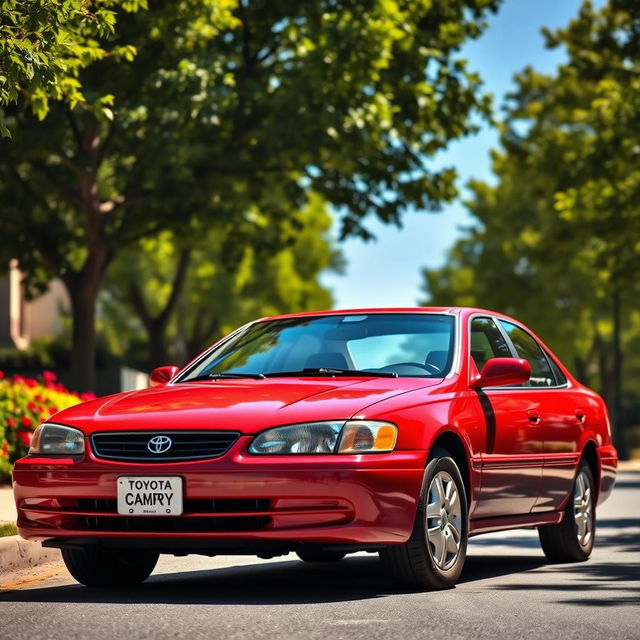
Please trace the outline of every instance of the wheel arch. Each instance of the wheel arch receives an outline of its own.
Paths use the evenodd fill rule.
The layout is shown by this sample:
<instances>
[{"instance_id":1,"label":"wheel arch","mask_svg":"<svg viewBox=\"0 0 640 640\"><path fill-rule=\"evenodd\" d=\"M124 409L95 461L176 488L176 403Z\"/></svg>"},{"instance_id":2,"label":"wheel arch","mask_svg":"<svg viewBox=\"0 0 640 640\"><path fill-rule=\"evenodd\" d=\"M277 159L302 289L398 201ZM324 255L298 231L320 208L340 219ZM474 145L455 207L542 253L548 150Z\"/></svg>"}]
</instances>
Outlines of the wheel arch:
<instances>
[{"instance_id":1,"label":"wheel arch","mask_svg":"<svg viewBox=\"0 0 640 640\"><path fill-rule=\"evenodd\" d=\"M581 459L586 461L588 464L592 473L596 490L596 502L600 491L600 480L601 482L600 466L595 442L592 440L588 440L584 445L582 451Z\"/></svg>"},{"instance_id":2,"label":"wheel arch","mask_svg":"<svg viewBox=\"0 0 640 640\"><path fill-rule=\"evenodd\" d=\"M447 430L439 434L431 445L430 450L432 451L438 448L445 449L451 456L460 470L465 488L467 506L471 505L472 496L471 473L469 458L465 445L459 435L452 431Z\"/></svg>"}]
</instances>

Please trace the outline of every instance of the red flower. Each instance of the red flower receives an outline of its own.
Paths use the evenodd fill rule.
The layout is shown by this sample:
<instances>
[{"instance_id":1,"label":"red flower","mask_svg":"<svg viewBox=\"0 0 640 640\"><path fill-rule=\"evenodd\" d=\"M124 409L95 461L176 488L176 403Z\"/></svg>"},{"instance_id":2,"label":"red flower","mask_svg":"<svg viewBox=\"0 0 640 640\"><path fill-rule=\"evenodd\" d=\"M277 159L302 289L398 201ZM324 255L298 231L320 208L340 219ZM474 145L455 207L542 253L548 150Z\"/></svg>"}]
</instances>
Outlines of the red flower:
<instances>
[{"instance_id":1,"label":"red flower","mask_svg":"<svg viewBox=\"0 0 640 640\"><path fill-rule=\"evenodd\" d=\"M22 416L21 421L22 425L26 427L31 427L33 424L32 419L27 416Z\"/></svg>"},{"instance_id":2,"label":"red flower","mask_svg":"<svg viewBox=\"0 0 640 640\"><path fill-rule=\"evenodd\" d=\"M19 431L17 434L17 439L27 446L31 445L32 438L33 436L32 432L23 431Z\"/></svg>"},{"instance_id":3,"label":"red flower","mask_svg":"<svg viewBox=\"0 0 640 640\"><path fill-rule=\"evenodd\" d=\"M26 380L22 376L17 374L13 376L13 378L14 382L18 383L22 383Z\"/></svg>"},{"instance_id":4,"label":"red flower","mask_svg":"<svg viewBox=\"0 0 640 640\"><path fill-rule=\"evenodd\" d=\"M53 414L58 412L58 409L55 407L48 407L49 415L53 415Z\"/></svg>"},{"instance_id":5,"label":"red flower","mask_svg":"<svg viewBox=\"0 0 640 640\"><path fill-rule=\"evenodd\" d=\"M6 423L8 427L15 427L16 425L16 423L14 419L12 418L8 418Z\"/></svg>"},{"instance_id":6,"label":"red flower","mask_svg":"<svg viewBox=\"0 0 640 640\"><path fill-rule=\"evenodd\" d=\"M79 397L83 402L92 400L96 399L96 395L94 393L90 392L84 392L86 393L82 393Z\"/></svg>"},{"instance_id":7,"label":"red flower","mask_svg":"<svg viewBox=\"0 0 640 640\"><path fill-rule=\"evenodd\" d=\"M35 394L34 396L34 400L41 403L44 402L44 399L42 395L40 394Z\"/></svg>"},{"instance_id":8,"label":"red flower","mask_svg":"<svg viewBox=\"0 0 640 640\"><path fill-rule=\"evenodd\" d=\"M30 401L27 405L29 411L34 412L36 412L36 405L34 402Z\"/></svg>"},{"instance_id":9,"label":"red flower","mask_svg":"<svg viewBox=\"0 0 640 640\"><path fill-rule=\"evenodd\" d=\"M5 441L2 448L2 452L1 453L2 457L8 457L9 453L9 450L7 441Z\"/></svg>"},{"instance_id":10,"label":"red flower","mask_svg":"<svg viewBox=\"0 0 640 640\"><path fill-rule=\"evenodd\" d=\"M57 380L57 376L54 372L46 370L44 370L42 376L45 382L53 382Z\"/></svg>"},{"instance_id":11,"label":"red flower","mask_svg":"<svg viewBox=\"0 0 640 640\"><path fill-rule=\"evenodd\" d=\"M36 380L30 378L24 380L25 383L28 387L33 388L38 384Z\"/></svg>"},{"instance_id":12,"label":"red flower","mask_svg":"<svg viewBox=\"0 0 640 640\"><path fill-rule=\"evenodd\" d=\"M0 379L3 379L5 374L4 373L1 369L0 371Z\"/></svg>"}]
</instances>

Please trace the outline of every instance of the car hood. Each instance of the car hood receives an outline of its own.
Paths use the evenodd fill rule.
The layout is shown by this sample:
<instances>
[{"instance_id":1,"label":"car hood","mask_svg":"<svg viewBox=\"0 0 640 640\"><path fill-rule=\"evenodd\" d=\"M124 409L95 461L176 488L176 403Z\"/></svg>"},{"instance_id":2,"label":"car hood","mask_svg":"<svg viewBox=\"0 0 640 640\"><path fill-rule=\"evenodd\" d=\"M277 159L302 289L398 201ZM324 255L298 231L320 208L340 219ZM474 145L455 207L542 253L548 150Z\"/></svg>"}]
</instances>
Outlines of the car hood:
<instances>
[{"instance_id":1,"label":"car hood","mask_svg":"<svg viewBox=\"0 0 640 640\"><path fill-rule=\"evenodd\" d=\"M261 380L224 380L174 384L111 396L71 407L55 415L50 421L79 427L87 434L102 431L130 429L139 430L228 429L248 433L254 433L271 426L329 419L348 419L371 405L400 394L437 385L442 379L392 378L363 378L304 379L278 378Z\"/></svg>"}]
</instances>

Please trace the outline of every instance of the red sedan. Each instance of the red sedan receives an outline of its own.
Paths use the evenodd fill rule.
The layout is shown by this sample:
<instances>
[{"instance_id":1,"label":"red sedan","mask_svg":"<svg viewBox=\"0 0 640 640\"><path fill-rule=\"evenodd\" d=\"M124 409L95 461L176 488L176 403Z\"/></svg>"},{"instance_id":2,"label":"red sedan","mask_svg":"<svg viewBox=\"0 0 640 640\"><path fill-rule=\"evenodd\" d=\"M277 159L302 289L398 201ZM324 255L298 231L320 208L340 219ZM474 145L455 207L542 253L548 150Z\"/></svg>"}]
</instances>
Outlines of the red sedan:
<instances>
[{"instance_id":1,"label":"red sedan","mask_svg":"<svg viewBox=\"0 0 640 640\"><path fill-rule=\"evenodd\" d=\"M497 313L465 308L421 308L322 312L261 319L237 330L182 369L163 367L152 372L153 388L99 399L64 410L37 428L29 455L16 464L13 478L20 535L60 549L70 572L82 584L97 586L138 583L149 577L160 554L254 554L264 558L296 552L303 561L337 561L354 551L378 552L385 567L406 587L436 589L454 586L464 563L468 537L498 530L537 526L543 551L551 561L587 560L594 544L596 506L612 493L617 464L605 404L597 394L577 382L543 343L517 321Z\"/></svg>"}]
</instances>

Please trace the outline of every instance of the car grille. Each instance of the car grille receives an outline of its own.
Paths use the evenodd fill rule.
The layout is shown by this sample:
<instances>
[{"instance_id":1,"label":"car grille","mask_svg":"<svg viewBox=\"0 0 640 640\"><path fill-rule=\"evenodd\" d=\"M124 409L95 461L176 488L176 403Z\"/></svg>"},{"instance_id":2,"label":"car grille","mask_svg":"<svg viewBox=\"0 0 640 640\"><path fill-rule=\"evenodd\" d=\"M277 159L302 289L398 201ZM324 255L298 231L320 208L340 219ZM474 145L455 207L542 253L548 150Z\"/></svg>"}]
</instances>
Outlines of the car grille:
<instances>
[{"instance_id":1,"label":"car grille","mask_svg":"<svg viewBox=\"0 0 640 640\"><path fill-rule=\"evenodd\" d=\"M225 498L221 499L207 498L200 498L192 499L186 498L183 503L185 514L198 513L208 514L225 513L246 513L268 511L271 507L271 500L267 498ZM109 498L78 498L78 510L107 513L117 512L117 500ZM167 520L163 515L162 520Z\"/></svg>"},{"instance_id":2,"label":"car grille","mask_svg":"<svg viewBox=\"0 0 640 640\"><path fill-rule=\"evenodd\" d=\"M200 533L222 531L253 531L262 529L271 524L272 518L262 515L271 508L271 501L267 499L185 499L184 504L184 515L175 517L166 516L156 517L132 517L116 515L117 503L115 499L78 499L78 511L90 511L97 515L84 515L83 519L84 529L119 532L163 532L168 533L187 532Z\"/></svg>"},{"instance_id":3,"label":"car grille","mask_svg":"<svg viewBox=\"0 0 640 640\"><path fill-rule=\"evenodd\" d=\"M206 459L219 457L226 453L241 435L237 432L223 431L170 431L137 432L122 432L100 433L91 436L93 451L97 457L112 460L131 461L143 463L156 463ZM170 438L171 444L167 450L158 453L151 451L148 445L151 439L158 436L164 436Z\"/></svg>"}]
</instances>

